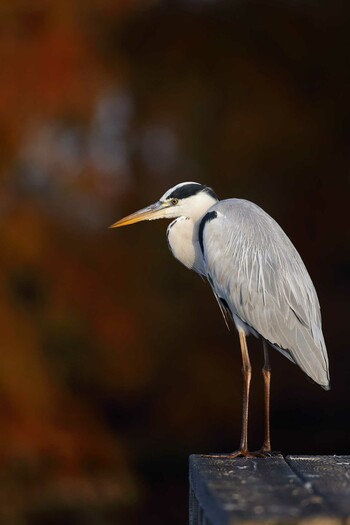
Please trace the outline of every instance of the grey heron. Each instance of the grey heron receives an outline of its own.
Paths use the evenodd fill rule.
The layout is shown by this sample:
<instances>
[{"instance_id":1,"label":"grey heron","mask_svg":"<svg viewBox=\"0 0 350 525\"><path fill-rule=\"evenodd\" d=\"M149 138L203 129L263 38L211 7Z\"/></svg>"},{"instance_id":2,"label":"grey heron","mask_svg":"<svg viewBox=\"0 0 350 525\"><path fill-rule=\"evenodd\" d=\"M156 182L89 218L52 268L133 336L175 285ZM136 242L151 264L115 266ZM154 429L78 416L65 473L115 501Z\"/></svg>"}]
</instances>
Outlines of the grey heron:
<instances>
[{"instance_id":1,"label":"grey heron","mask_svg":"<svg viewBox=\"0 0 350 525\"><path fill-rule=\"evenodd\" d=\"M241 439L239 449L231 453L229 457L246 456L267 456L271 453L270 428L270 381L271 371L267 346L275 348L291 361L296 364L314 381L326 390L330 389L328 356L322 331L319 301L309 274L297 250L277 222L257 205L249 201L235 198L220 201L212 188L193 182L183 182L166 191L159 201L116 222L111 227L126 226L143 220L174 219L167 228L167 237L169 248L176 259L208 280L226 322L233 321L238 331L242 357L244 382ZM246 338L251 333L262 339L264 358L263 374L264 382L265 434L263 445L258 452L250 452L248 446L248 416L251 370Z\"/></svg>"}]
</instances>

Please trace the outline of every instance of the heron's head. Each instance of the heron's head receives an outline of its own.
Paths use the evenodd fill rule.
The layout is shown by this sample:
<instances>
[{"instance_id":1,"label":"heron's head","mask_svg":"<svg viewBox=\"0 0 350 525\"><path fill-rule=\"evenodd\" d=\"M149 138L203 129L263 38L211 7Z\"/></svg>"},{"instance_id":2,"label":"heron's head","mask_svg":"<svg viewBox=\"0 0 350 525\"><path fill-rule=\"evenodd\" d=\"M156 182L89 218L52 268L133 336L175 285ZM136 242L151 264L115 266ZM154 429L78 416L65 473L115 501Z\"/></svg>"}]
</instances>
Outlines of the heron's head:
<instances>
[{"instance_id":1,"label":"heron's head","mask_svg":"<svg viewBox=\"0 0 350 525\"><path fill-rule=\"evenodd\" d=\"M183 216L196 220L206 213L209 208L218 201L218 198L212 189L199 183L191 182L185 182L177 185L170 189L155 203L127 216L113 224L111 228L129 225L140 221L162 219L174 219Z\"/></svg>"}]
</instances>

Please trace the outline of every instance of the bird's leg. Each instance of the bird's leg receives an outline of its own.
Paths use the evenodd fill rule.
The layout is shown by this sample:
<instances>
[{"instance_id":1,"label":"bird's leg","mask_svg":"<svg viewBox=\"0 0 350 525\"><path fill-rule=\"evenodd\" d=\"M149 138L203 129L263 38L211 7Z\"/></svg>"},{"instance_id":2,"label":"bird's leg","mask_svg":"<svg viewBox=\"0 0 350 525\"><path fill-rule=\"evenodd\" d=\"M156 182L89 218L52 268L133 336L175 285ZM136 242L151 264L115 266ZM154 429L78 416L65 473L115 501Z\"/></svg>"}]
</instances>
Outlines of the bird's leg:
<instances>
[{"instance_id":1,"label":"bird's leg","mask_svg":"<svg viewBox=\"0 0 350 525\"><path fill-rule=\"evenodd\" d=\"M265 417L264 426L265 430L264 437L264 441L263 445L261 449L261 453L271 453L270 428L270 389L271 369L270 364L267 344L265 340L263 341L264 361L264 365L262 371L263 376L264 380L264 407Z\"/></svg>"},{"instance_id":2,"label":"bird's leg","mask_svg":"<svg viewBox=\"0 0 350 525\"><path fill-rule=\"evenodd\" d=\"M270 386L271 370L268 351L268 346L265 340L263 340L264 362L262 372L264 380L264 441L261 449L253 453L254 456L261 457L268 457L280 454L279 452L272 452L271 446L270 435Z\"/></svg>"},{"instance_id":3,"label":"bird's leg","mask_svg":"<svg viewBox=\"0 0 350 525\"><path fill-rule=\"evenodd\" d=\"M248 423L249 401L250 388L251 374L251 366L248 351L245 333L242 329L239 329L239 334L241 349L243 366L242 370L244 381L243 395L242 418L242 430L241 437L240 448L237 455L248 455Z\"/></svg>"},{"instance_id":4,"label":"bird's leg","mask_svg":"<svg viewBox=\"0 0 350 525\"><path fill-rule=\"evenodd\" d=\"M242 428L240 446L238 450L228 454L216 454L204 455L209 457L226 458L233 458L241 456L248 457L253 457L260 456L260 453L251 453L248 449L248 423L249 401L251 374L251 366L244 329L238 328L239 334L243 365L242 370L244 381L242 415Z\"/></svg>"},{"instance_id":5,"label":"bird's leg","mask_svg":"<svg viewBox=\"0 0 350 525\"><path fill-rule=\"evenodd\" d=\"M274 454L271 452L270 435L270 382L271 370L269 360L267 344L264 341L264 365L263 369L265 401L265 436L263 446L259 451L251 452L248 449L248 423L249 401L251 375L252 371L245 334L244 330L239 329L239 333L243 366L242 371L244 379L242 418L242 430L239 450L228 454L212 454L204 456L218 458L235 458L240 456L247 457L267 457Z\"/></svg>"}]
</instances>

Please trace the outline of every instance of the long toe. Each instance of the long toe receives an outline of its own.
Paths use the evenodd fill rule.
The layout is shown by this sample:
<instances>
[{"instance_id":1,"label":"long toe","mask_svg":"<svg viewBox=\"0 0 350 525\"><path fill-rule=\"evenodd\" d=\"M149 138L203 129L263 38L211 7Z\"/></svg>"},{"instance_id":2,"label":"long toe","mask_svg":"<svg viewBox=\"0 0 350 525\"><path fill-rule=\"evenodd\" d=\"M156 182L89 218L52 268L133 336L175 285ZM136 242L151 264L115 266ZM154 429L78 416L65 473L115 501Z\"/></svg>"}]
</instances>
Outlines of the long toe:
<instances>
[{"instance_id":1,"label":"long toe","mask_svg":"<svg viewBox=\"0 0 350 525\"><path fill-rule=\"evenodd\" d=\"M252 452L254 458L255 457L263 457L261 458L275 457L281 455L281 452L277 451L272 451L271 449L267 449L263 447L260 450Z\"/></svg>"},{"instance_id":2,"label":"long toe","mask_svg":"<svg viewBox=\"0 0 350 525\"><path fill-rule=\"evenodd\" d=\"M222 459L233 459L239 457L245 457L249 458L260 457L266 457L261 455L260 451L256 452L251 452L248 450L240 449L231 453L211 454L201 454L202 458L203 457Z\"/></svg>"}]
</instances>

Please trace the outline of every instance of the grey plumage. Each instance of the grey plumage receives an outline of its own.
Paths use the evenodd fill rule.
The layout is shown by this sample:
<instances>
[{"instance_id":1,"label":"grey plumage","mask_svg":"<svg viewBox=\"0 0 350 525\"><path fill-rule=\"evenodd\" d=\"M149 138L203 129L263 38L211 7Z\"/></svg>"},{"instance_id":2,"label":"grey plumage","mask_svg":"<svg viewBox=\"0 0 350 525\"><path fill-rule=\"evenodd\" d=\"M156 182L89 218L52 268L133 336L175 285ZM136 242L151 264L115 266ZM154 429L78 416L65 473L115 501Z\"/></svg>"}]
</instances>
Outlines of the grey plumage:
<instances>
[{"instance_id":1,"label":"grey plumage","mask_svg":"<svg viewBox=\"0 0 350 525\"><path fill-rule=\"evenodd\" d=\"M203 231L203 247L202 252L205 272L217 297L226 300L236 324L243 326L247 333L259 334L278 350L303 370L308 376L326 389L329 388L328 358L321 326L320 307L314 286L303 262L294 246L279 225L265 212L259 207L251 202L239 199L229 199L215 203L208 212L216 211L217 216L214 220L206 222Z\"/></svg>"}]
</instances>

